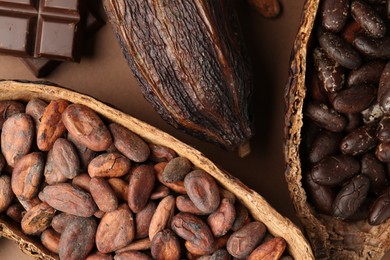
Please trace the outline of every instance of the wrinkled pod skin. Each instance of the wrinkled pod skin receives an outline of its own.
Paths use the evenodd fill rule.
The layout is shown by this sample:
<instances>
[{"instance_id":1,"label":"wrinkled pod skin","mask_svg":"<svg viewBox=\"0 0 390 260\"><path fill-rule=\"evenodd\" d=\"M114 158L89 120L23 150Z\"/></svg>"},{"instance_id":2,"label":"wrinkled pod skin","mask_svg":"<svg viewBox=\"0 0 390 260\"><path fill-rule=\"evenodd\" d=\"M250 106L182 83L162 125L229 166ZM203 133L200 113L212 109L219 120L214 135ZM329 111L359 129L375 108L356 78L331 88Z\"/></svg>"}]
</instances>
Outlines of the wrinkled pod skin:
<instances>
[{"instance_id":1,"label":"wrinkled pod skin","mask_svg":"<svg viewBox=\"0 0 390 260\"><path fill-rule=\"evenodd\" d=\"M197 137L217 144L229 150L233 150L245 144L253 136L252 122L249 110L252 90L252 79L247 58L243 46L237 19L231 1L206 1L202 0L190 1L144 1L140 0L132 1L126 0L122 1L104 0L103 2L106 12L121 45L126 59L133 73L139 81L144 95L163 119L175 127Z\"/></svg>"}]
</instances>

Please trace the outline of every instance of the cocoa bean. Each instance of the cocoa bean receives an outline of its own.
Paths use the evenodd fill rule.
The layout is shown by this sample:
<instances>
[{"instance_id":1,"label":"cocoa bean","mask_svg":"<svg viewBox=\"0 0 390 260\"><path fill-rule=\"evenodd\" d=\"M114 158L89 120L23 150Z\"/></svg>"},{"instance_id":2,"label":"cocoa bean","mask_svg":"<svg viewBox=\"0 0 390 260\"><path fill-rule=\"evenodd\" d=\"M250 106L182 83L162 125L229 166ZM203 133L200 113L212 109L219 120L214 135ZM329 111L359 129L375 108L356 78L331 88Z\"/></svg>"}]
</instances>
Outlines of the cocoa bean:
<instances>
[{"instance_id":1,"label":"cocoa bean","mask_svg":"<svg viewBox=\"0 0 390 260\"><path fill-rule=\"evenodd\" d=\"M127 252L123 252L115 254L114 259L115 260L126 260L130 259L141 260L152 260L154 259L147 255L137 251L125 251Z\"/></svg>"},{"instance_id":2,"label":"cocoa bean","mask_svg":"<svg viewBox=\"0 0 390 260\"><path fill-rule=\"evenodd\" d=\"M80 160L78 156L77 151L73 144L63 138L59 138L53 143L52 153L54 164L55 169L59 171L66 177L69 179L76 177L80 171Z\"/></svg>"},{"instance_id":3,"label":"cocoa bean","mask_svg":"<svg viewBox=\"0 0 390 260\"><path fill-rule=\"evenodd\" d=\"M2 129L3 125L4 122L10 117L16 114L22 113L25 112L25 107L22 103L15 101L7 101L4 100L0 101L0 130Z\"/></svg>"},{"instance_id":4,"label":"cocoa bean","mask_svg":"<svg viewBox=\"0 0 390 260\"><path fill-rule=\"evenodd\" d=\"M106 254L96 251L98 252L93 253L88 255L85 260L112 260L113 258L110 254Z\"/></svg>"},{"instance_id":5,"label":"cocoa bean","mask_svg":"<svg viewBox=\"0 0 390 260\"><path fill-rule=\"evenodd\" d=\"M150 223L149 230L148 235L149 233L149 239L152 240L155 234L169 226L170 226L171 220L173 216L175 208L175 198L171 195L170 195L161 200L161 201L158 205L152 218Z\"/></svg>"},{"instance_id":6,"label":"cocoa bean","mask_svg":"<svg viewBox=\"0 0 390 260\"><path fill-rule=\"evenodd\" d=\"M8 207L6 211L6 215L16 222L19 223L20 223L26 211L20 203L14 203Z\"/></svg>"},{"instance_id":7,"label":"cocoa bean","mask_svg":"<svg viewBox=\"0 0 390 260\"><path fill-rule=\"evenodd\" d=\"M177 236L172 231L168 229L164 229L156 234L151 242L151 253L153 258L156 259L166 259L179 260L181 256L181 249L180 242Z\"/></svg>"},{"instance_id":8,"label":"cocoa bean","mask_svg":"<svg viewBox=\"0 0 390 260\"><path fill-rule=\"evenodd\" d=\"M384 21L376 11L368 4L360 0L356 0L351 2L351 14L354 19L365 31L370 37L379 38L383 37L386 33L386 25Z\"/></svg>"},{"instance_id":9,"label":"cocoa bean","mask_svg":"<svg viewBox=\"0 0 390 260\"><path fill-rule=\"evenodd\" d=\"M249 213L247 209L244 205L240 203L236 203L235 207L236 217L236 218L231 229L233 231L237 231L245 225L250 219Z\"/></svg>"},{"instance_id":10,"label":"cocoa bean","mask_svg":"<svg viewBox=\"0 0 390 260\"><path fill-rule=\"evenodd\" d=\"M88 172L91 177L111 178L116 177L121 177L125 175L130 170L131 164L130 160L118 153L105 153L96 157L92 160L88 166Z\"/></svg>"},{"instance_id":11,"label":"cocoa bean","mask_svg":"<svg viewBox=\"0 0 390 260\"><path fill-rule=\"evenodd\" d=\"M25 113L31 116L33 119L35 123L35 126L37 130L39 126L45 110L48 104L48 103L40 99L34 98L28 102L26 106Z\"/></svg>"},{"instance_id":12,"label":"cocoa bean","mask_svg":"<svg viewBox=\"0 0 390 260\"><path fill-rule=\"evenodd\" d=\"M152 193L150 197L151 200L158 200L163 198L169 195L170 193L170 192L169 188L161 184L156 188L156 189L152 191Z\"/></svg>"},{"instance_id":13,"label":"cocoa bean","mask_svg":"<svg viewBox=\"0 0 390 260\"><path fill-rule=\"evenodd\" d=\"M88 173L83 173L78 175L72 179L72 185L76 186L88 192L90 192L90 184L91 178Z\"/></svg>"},{"instance_id":14,"label":"cocoa bean","mask_svg":"<svg viewBox=\"0 0 390 260\"><path fill-rule=\"evenodd\" d=\"M128 192L128 204L131 210L135 213L137 213L143 209L146 205L149 199L153 189L155 181L155 173L153 167L148 165L141 165L135 169L130 176Z\"/></svg>"},{"instance_id":15,"label":"cocoa bean","mask_svg":"<svg viewBox=\"0 0 390 260\"><path fill-rule=\"evenodd\" d=\"M58 183L62 183L67 181L68 180L66 176L61 173L62 172L57 169L56 170L55 162L53 154L53 149L52 149L48 151L47 155L46 162L44 170L44 175L46 183L50 185Z\"/></svg>"},{"instance_id":16,"label":"cocoa bean","mask_svg":"<svg viewBox=\"0 0 390 260\"><path fill-rule=\"evenodd\" d=\"M308 158L311 164L312 163L317 163L324 158L337 152L339 148L339 144L341 139L341 135L339 133L335 133L327 131L328 130L323 130L317 135L312 144L311 149L310 149Z\"/></svg>"},{"instance_id":17,"label":"cocoa bean","mask_svg":"<svg viewBox=\"0 0 390 260\"><path fill-rule=\"evenodd\" d=\"M361 174L362 174L368 177L370 181L370 191L374 193L379 195L380 194L388 187L388 182L384 167L384 166L373 154L367 153L368 154L364 154L361 158Z\"/></svg>"},{"instance_id":18,"label":"cocoa bean","mask_svg":"<svg viewBox=\"0 0 390 260\"><path fill-rule=\"evenodd\" d=\"M101 211L108 212L114 211L118 206L118 200L113 190L110 185L105 179L99 178L92 178L90 181L90 192L96 204Z\"/></svg>"},{"instance_id":19,"label":"cocoa bean","mask_svg":"<svg viewBox=\"0 0 390 260\"><path fill-rule=\"evenodd\" d=\"M179 211L187 213L189 213L197 215L207 215L207 213L205 213L196 207L195 205L190 198L186 195L181 195L176 197L176 207L177 207Z\"/></svg>"},{"instance_id":20,"label":"cocoa bean","mask_svg":"<svg viewBox=\"0 0 390 260\"><path fill-rule=\"evenodd\" d=\"M53 217L51 224L51 226L56 232L61 233L65 230L66 226L73 221L78 218L77 216L65 213L61 213Z\"/></svg>"},{"instance_id":21,"label":"cocoa bean","mask_svg":"<svg viewBox=\"0 0 390 260\"><path fill-rule=\"evenodd\" d=\"M227 250L223 249L220 249L218 250L211 255L210 260L230 260L231 258L231 257Z\"/></svg>"},{"instance_id":22,"label":"cocoa bean","mask_svg":"<svg viewBox=\"0 0 390 260\"><path fill-rule=\"evenodd\" d=\"M4 175L0 176L0 213L1 213L7 210L7 209L11 204L13 200L14 196L11 185L11 177L7 175Z\"/></svg>"},{"instance_id":23,"label":"cocoa bean","mask_svg":"<svg viewBox=\"0 0 390 260\"><path fill-rule=\"evenodd\" d=\"M332 210L333 202L336 197L336 193L334 192L332 188L326 186L320 185L313 181L312 176L311 174L307 174L305 183L307 187L305 187L307 192L310 197L310 201L315 207L317 211L326 214L331 214Z\"/></svg>"},{"instance_id":24,"label":"cocoa bean","mask_svg":"<svg viewBox=\"0 0 390 260\"><path fill-rule=\"evenodd\" d=\"M347 124L346 118L333 109L329 107L325 104L312 102L305 105L304 111L305 115L312 119L317 125L323 128L332 132L340 132L344 130Z\"/></svg>"},{"instance_id":25,"label":"cocoa bean","mask_svg":"<svg viewBox=\"0 0 390 260\"><path fill-rule=\"evenodd\" d=\"M26 212L21 221L21 226L22 230L25 234L32 235L37 235L42 233L46 229L50 226L52 220L55 214L55 209L48 205L46 202L42 202Z\"/></svg>"},{"instance_id":26,"label":"cocoa bean","mask_svg":"<svg viewBox=\"0 0 390 260\"><path fill-rule=\"evenodd\" d=\"M170 183L182 180L184 179L185 175L189 173L191 169L191 163L187 158L183 157L178 157L174 158L168 162L162 173L162 178L164 182Z\"/></svg>"},{"instance_id":27,"label":"cocoa bean","mask_svg":"<svg viewBox=\"0 0 390 260\"><path fill-rule=\"evenodd\" d=\"M186 190L184 186L184 181L178 181L170 183L164 182L162 175L162 173L167 164L166 162L161 162L154 165L154 169L156 174L156 176L159 182L163 184L163 185L180 194L187 194Z\"/></svg>"},{"instance_id":28,"label":"cocoa bean","mask_svg":"<svg viewBox=\"0 0 390 260\"><path fill-rule=\"evenodd\" d=\"M80 160L80 167L82 171L86 171L89 164L92 160L92 159L96 157L97 154L98 153L90 149L84 145L80 143L69 133L68 132L67 139L67 140L71 142L75 147L77 151L78 156Z\"/></svg>"},{"instance_id":29,"label":"cocoa bean","mask_svg":"<svg viewBox=\"0 0 390 260\"><path fill-rule=\"evenodd\" d=\"M153 216L157 208L157 203L152 201L149 201L145 208L143 209L135 215L135 230L136 228L135 234L135 238L138 239L144 238L148 237L149 229L150 224Z\"/></svg>"},{"instance_id":30,"label":"cocoa bean","mask_svg":"<svg viewBox=\"0 0 390 260\"><path fill-rule=\"evenodd\" d=\"M128 245L116 251L116 253L119 253L129 251L139 251L150 250L151 246L151 242L148 237L138 240L134 240Z\"/></svg>"},{"instance_id":31,"label":"cocoa bean","mask_svg":"<svg viewBox=\"0 0 390 260\"><path fill-rule=\"evenodd\" d=\"M111 187L115 193L117 197L123 201L126 201L127 203L128 197L128 182L126 182L122 179L118 178L109 178L108 181Z\"/></svg>"},{"instance_id":32,"label":"cocoa bean","mask_svg":"<svg viewBox=\"0 0 390 260\"><path fill-rule=\"evenodd\" d=\"M390 218L390 188L388 188L383 194L376 199L370 210L368 218L368 223L371 225L379 225L383 223Z\"/></svg>"},{"instance_id":33,"label":"cocoa bean","mask_svg":"<svg viewBox=\"0 0 390 260\"><path fill-rule=\"evenodd\" d=\"M149 144L150 153L149 158L151 161L158 162L167 162L171 160L177 156L176 152L170 148L167 147L154 144Z\"/></svg>"},{"instance_id":34,"label":"cocoa bean","mask_svg":"<svg viewBox=\"0 0 390 260\"><path fill-rule=\"evenodd\" d=\"M40 237L41 241L42 244L50 251L56 254L60 253L59 252L59 248L60 234L50 228L48 228L42 232Z\"/></svg>"},{"instance_id":35,"label":"cocoa bean","mask_svg":"<svg viewBox=\"0 0 390 260\"><path fill-rule=\"evenodd\" d=\"M285 240L284 239L280 237L276 237L264 243L259 246L248 256L248 260L258 260L256 259L270 260L279 259L282 255L285 249L287 244Z\"/></svg>"},{"instance_id":36,"label":"cocoa bean","mask_svg":"<svg viewBox=\"0 0 390 260\"><path fill-rule=\"evenodd\" d=\"M222 199L222 200L217 210L209 215L207 219L207 222L212 232L215 237L219 237L225 235L231 228L232 227L236 217L236 214L234 206L230 200L226 199Z\"/></svg>"},{"instance_id":37,"label":"cocoa bean","mask_svg":"<svg viewBox=\"0 0 390 260\"><path fill-rule=\"evenodd\" d=\"M355 156L361 155L367 152L376 146L377 142L376 133L377 124L371 123L358 128L348 134L341 140L340 145L340 149L342 153Z\"/></svg>"},{"instance_id":38,"label":"cocoa bean","mask_svg":"<svg viewBox=\"0 0 390 260\"><path fill-rule=\"evenodd\" d=\"M321 18L322 26L326 29L330 31L337 32L341 31L344 26L346 23L349 11L349 1L345 0L339 0L335 1L331 0L326 0L322 1L320 6L321 14Z\"/></svg>"},{"instance_id":39,"label":"cocoa bean","mask_svg":"<svg viewBox=\"0 0 390 260\"><path fill-rule=\"evenodd\" d=\"M347 81L347 85L350 87L361 85L376 85L379 83L380 77L385 66L385 62L378 60L373 60L375 61L370 61L364 64L357 69L353 70L349 73Z\"/></svg>"}]
</instances>

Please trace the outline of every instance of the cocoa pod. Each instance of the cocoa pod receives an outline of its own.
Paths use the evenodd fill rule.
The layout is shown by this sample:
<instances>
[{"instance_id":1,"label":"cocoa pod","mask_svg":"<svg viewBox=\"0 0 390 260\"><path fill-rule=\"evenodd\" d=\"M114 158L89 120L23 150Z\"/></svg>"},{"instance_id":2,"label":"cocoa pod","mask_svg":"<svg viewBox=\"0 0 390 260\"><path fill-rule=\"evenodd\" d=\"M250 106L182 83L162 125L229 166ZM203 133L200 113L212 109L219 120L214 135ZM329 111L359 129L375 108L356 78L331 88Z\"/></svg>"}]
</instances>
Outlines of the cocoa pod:
<instances>
[{"instance_id":1,"label":"cocoa pod","mask_svg":"<svg viewBox=\"0 0 390 260\"><path fill-rule=\"evenodd\" d=\"M109 128L113 137L113 143L118 150L124 155L131 160L137 162L144 162L149 157L150 151L149 146L140 137L121 125L114 123L110 123Z\"/></svg>"},{"instance_id":2,"label":"cocoa pod","mask_svg":"<svg viewBox=\"0 0 390 260\"><path fill-rule=\"evenodd\" d=\"M14 167L17 161L21 159L25 155L29 152L34 138L35 128L33 120L29 115L23 113L19 113L12 116L7 119L4 123L2 127L1 138L1 151L8 165Z\"/></svg>"},{"instance_id":3,"label":"cocoa pod","mask_svg":"<svg viewBox=\"0 0 390 260\"><path fill-rule=\"evenodd\" d=\"M168 229L164 229L156 234L151 242L151 253L153 258L156 259L166 259L179 260L181 256L181 249L180 242L178 238L172 231Z\"/></svg>"},{"instance_id":4,"label":"cocoa pod","mask_svg":"<svg viewBox=\"0 0 390 260\"><path fill-rule=\"evenodd\" d=\"M184 185L186 189L187 193L191 200L197 208L206 213L212 213L218 208L220 201L219 189L215 181L210 175L205 172L201 170L195 170L186 175L184 181Z\"/></svg>"},{"instance_id":5,"label":"cocoa pod","mask_svg":"<svg viewBox=\"0 0 390 260\"><path fill-rule=\"evenodd\" d=\"M98 250L103 253L107 253L112 252L121 248L129 244L133 241L135 234L135 230L133 217L131 212L129 208L126 204L123 204L118 207L118 209L111 212L106 213L101 220L98 226L96 233L96 245Z\"/></svg>"},{"instance_id":6,"label":"cocoa pod","mask_svg":"<svg viewBox=\"0 0 390 260\"><path fill-rule=\"evenodd\" d=\"M60 171L63 175L69 179L76 177L80 171L80 160L77 153L76 149L72 143L63 138L59 138L53 143L52 153L55 170Z\"/></svg>"},{"instance_id":7,"label":"cocoa pod","mask_svg":"<svg viewBox=\"0 0 390 260\"><path fill-rule=\"evenodd\" d=\"M46 202L42 202L29 210L26 213L23 217L21 221L21 226L22 230L25 234L32 235L36 235L40 234L46 229L50 226L52 219L53 218L56 210L49 206Z\"/></svg>"},{"instance_id":8,"label":"cocoa pod","mask_svg":"<svg viewBox=\"0 0 390 260\"><path fill-rule=\"evenodd\" d=\"M246 143L253 133L249 109L248 99L252 91L252 82L247 60L241 40L241 34L235 25L237 19L232 3L215 1L207 2L198 1L180 2L170 2L160 6L155 2L138 1L134 4L127 1L119 3L112 0L107 0L103 2L107 15L120 42L125 55L133 72L140 82L145 97L168 123L193 135L221 145L227 149L232 150ZM164 26L168 31L153 30L149 33L143 33L145 26L154 28ZM176 36L184 39L179 46L174 44ZM209 37L207 33L209 29L213 31L213 37ZM225 14L229 14L229 19L219 19ZM148 71L149 76L145 77L144 71ZM180 13L184 16L177 16L173 13ZM170 46L162 49L158 46ZM125 15L128 13L135 14L130 16ZM159 10L154 13L150 10ZM164 17L170 17L167 21Z\"/></svg>"},{"instance_id":9,"label":"cocoa pod","mask_svg":"<svg viewBox=\"0 0 390 260\"><path fill-rule=\"evenodd\" d=\"M44 161L43 154L39 152L34 152L29 154L22 157L16 164L12 172L12 176L11 180L12 190L16 196L26 199L30 199L37 195L40 187L43 173L44 165Z\"/></svg>"},{"instance_id":10,"label":"cocoa pod","mask_svg":"<svg viewBox=\"0 0 390 260\"><path fill-rule=\"evenodd\" d=\"M112 143L112 139L111 135L109 131L97 114L91 109L83 105L77 104L72 104L65 109L62 115L62 119L63 123L68 131L74 138L78 142L84 145L90 149L94 151L103 151L107 149Z\"/></svg>"},{"instance_id":11,"label":"cocoa pod","mask_svg":"<svg viewBox=\"0 0 390 260\"><path fill-rule=\"evenodd\" d=\"M194 215L186 213L179 213L173 217L171 224L172 229L177 235L193 244L197 249L202 251L211 252L214 242L214 238L211 231L205 222L204 222L199 218Z\"/></svg>"},{"instance_id":12,"label":"cocoa pod","mask_svg":"<svg viewBox=\"0 0 390 260\"><path fill-rule=\"evenodd\" d=\"M104 153L92 159L88 166L88 172L91 177L99 177L104 178L106 177L111 178L116 177L120 177L126 174L130 170L131 164L130 160L118 153Z\"/></svg>"},{"instance_id":13,"label":"cocoa pod","mask_svg":"<svg viewBox=\"0 0 390 260\"><path fill-rule=\"evenodd\" d=\"M7 209L11 204L14 197L14 194L12 190L11 183L11 177L7 175L3 175L1 176L0 177L0 213L1 213L7 210Z\"/></svg>"},{"instance_id":14,"label":"cocoa pod","mask_svg":"<svg viewBox=\"0 0 390 260\"><path fill-rule=\"evenodd\" d=\"M251 222L247 224L237 231L234 232L230 237L227 243L227 249L229 253L234 257L240 258L244 258L248 257L250 253L254 250L265 236L266 228L264 224L258 221L254 221L256 222Z\"/></svg>"},{"instance_id":15,"label":"cocoa pod","mask_svg":"<svg viewBox=\"0 0 390 260\"><path fill-rule=\"evenodd\" d=\"M152 240L155 234L169 226L174 213L175 207L175 198L171 195L170 195L161 200L161 201L158 205L152 218L150 222L148 235L149 233L149 239Z\"/></svg>"},{"instance_id":16,"label":"cocoa pod","mask_svg":"<svg viewBox=\"0 0 390 260\"><path fill-rule=\"evenodd\" d=\"M118 200L113 190L110 185L105 179L99 178L92 178L90 181L90 192L96 204L101 211L106 212L110 212L115 210L118 206Z\"/></svg>"},{"instance_id":17,"label":"cocoa pod","mask_svg":"<svg viewBox=\"0 0 390 260\"><path fill-rule=\"evenodd\" d=\"M75 217L72 221L68 223L60 237L59 246L59 259L75 260L84 259L89 253L95 245L95 235L97 226L96 222L93 218Z\"/></svg>"},{"instance_id":18,"label":"cocoa pod","mask_svg":"<svg viewBox=\"0 0 390 260\"><path fill-rule=\"evenodd\" d=\"M54 208L60 211L82 217L90 217L98 210L96 205L91 195L80 188L67 183L60 183L56 184L47 186L43 189L41 193L43 197L44 201Z\"/></svg>"},{"instance_id":19,"label":"cocoa pod","mask_svg":"<svg viewBox=\"0 0 390 260\"><path fill-rule=\"evenodd\" d=\"M55 100L50 102L48 106L46 107L41 119L41 121L37 130L37 144L38 148L42 151L47 151L51 149L55 141L64 134L66 130L62 120L62 115L64 111L69 104L69 102L62 100Z\"/></svg>"},{"instance_id":20,"label":"cocoa pod","mask_svg":"<svg viewBox=\"0 0 390 260\"><path fill-rule=\"evenodd\" d=\"M131 210L135 213L137 213L143 209L146 205L149 199L153 189L155 181L155 174L154 170L152 166L144 165L140 165L131 173L129 181L128 196L128 204Z\"/></svg>"},{"instance_id":21,"label":"cocoa pod","mask_svg":"<svg viewBox=\"0 0 390 260\"><path fill-rule=\"evenodd\" d=\"M2 129L3 124L6 120L7 119L13 115L17 114L22 113L25 111L25 106L21 103L16 101L2 100L0 102L0 129Z\"/></svg>"},{"instance_id":22,"label":"cocoa pod","mask_svg":"<svg viewBox=\"0 0 390 260\"><path fill-rule=\"evenodd\" d=\"M47 107L48 103L42 100L37 98L32 98L27 104L25 109L25 113L31 116L33 119L34 120L36 129L38 130L40 123L46 107Z\"/></svg>"},{"instance_id":23,"label":"cocoa pod","mask_svg":"<svg viewBox=\"0 0 390 260\"><path fill-rule=\"evenodd\" d=\"M41 241L42 244L50 251L56 254L60 253L59 252L59 248L60 234L50 228L48 228L42 232L40 237Z\"/></svg>"}]
</instances>

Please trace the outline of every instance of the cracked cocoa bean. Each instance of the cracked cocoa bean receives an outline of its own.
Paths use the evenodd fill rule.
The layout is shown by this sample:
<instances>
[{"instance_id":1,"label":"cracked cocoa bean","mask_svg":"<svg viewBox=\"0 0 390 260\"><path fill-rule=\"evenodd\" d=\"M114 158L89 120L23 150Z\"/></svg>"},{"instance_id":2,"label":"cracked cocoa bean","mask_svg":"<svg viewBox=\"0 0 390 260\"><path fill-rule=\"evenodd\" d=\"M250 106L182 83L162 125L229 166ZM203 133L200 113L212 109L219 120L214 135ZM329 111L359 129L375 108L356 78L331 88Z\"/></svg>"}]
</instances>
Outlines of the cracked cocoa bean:
<instances>
[{"instance_id":1,"label":"cracked cocoa bean","mask_svg":"<svg viewBox=\"0 0 390 260\"><path fill-rule=\"evenodd\" d=\"M92 160L88 166L88 172L91 177L111 178L116 177L121 177L128 173L131 167L131 163L129 159L118 153L105 153L96 157Z\"/></svg>"},{"instance_id":2,"label":"cracked cocoa bean","mask_svg":"<svg viewBox=\"0 0 390 260\"><path fill-rule=\"evenodd\" d=\"M52 220L55 214L55 209L50 206L45 202L42 202L26 212L21 221L21 226L22 230L25 234L32 235L38 235L42 233L46 229L50 226Z\"/></svg>"}]
</instances>

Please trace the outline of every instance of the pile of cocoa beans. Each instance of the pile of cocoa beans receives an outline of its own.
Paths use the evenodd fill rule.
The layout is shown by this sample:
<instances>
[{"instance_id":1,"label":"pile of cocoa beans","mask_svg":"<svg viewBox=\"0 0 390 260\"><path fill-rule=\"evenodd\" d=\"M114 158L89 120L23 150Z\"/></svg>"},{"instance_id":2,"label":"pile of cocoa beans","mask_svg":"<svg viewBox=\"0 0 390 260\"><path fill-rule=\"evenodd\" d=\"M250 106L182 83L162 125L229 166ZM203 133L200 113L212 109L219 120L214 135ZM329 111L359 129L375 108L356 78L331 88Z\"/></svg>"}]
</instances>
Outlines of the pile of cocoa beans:
<instances>
[{"instance_id":1,"label":"pile of cocoa beans","mask_svg":"<svg viewBox=\"0 0 390 260\"><path fill-rule=\"evenodd\" d=\"M39 99L32 99L27 104L17 101L0 101L1 154L0 159L0 213L20 224L24 234L40 237L42 244L61 259L230 259L293 259L285 253L286 242L283 238L271 236L262 222L253 220L248 211L236 198L234 194L221 187L210 174L194 166L187 158L178 155L172 149L146 142L137 135L121 125L106 120L84 105L72 104L64 100L55 100L48 103Z\"/></svg>"},{"instance_id":2,"label":"pile of cocoa beans","mask_svg":"<svg viewBox=\"0 0 390 260\"><path fill-rule=\"evenodd\" d=\"M308 69L306 82L308 95L304 110L305 128L303 134L304 143L302 151L304 160L305 186L310 202L318 212L348 221L368 220L368 224L375 225L383 223L390 217L390 190L389 186L390 166L390 35L390 1L376 0L343 0L337 1L325 0L320 2L319 14L313 33L311 60L312 67Z\"/></svg>"}]
</instances>

